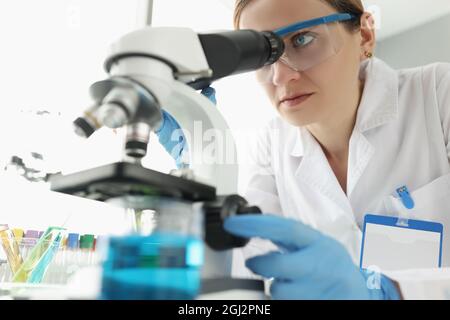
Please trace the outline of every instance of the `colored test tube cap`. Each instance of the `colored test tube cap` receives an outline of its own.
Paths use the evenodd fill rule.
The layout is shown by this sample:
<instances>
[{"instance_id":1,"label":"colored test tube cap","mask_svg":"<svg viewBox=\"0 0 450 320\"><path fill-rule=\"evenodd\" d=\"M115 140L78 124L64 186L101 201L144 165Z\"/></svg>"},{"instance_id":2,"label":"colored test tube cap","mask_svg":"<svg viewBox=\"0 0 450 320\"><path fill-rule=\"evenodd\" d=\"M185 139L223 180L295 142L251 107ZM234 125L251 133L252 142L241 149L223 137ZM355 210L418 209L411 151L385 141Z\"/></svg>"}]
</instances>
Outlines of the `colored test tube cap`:
<instances>
[{"instance_id":1,"label":"colored test tube cap","mask_svg":"<svg viewBox=\"0 0 450 320\"><path fill-rule=\"evenodd\" d=\"M15 238L19 239L23 238L24 232L23 230L18 228L14 228L13 230L12 228L12 231L14 235Z\"/></svg>"},{"instance_id":2,"label":"colored test tube cap","mask_svg":"<svg viewBox=\"0 0 450 320\"><path fill-rule=\"evenodd\" d=\"M79 234L77 233L69 233L67 239L67 247L73 249L74 249L78 248L79 244Z\"/></svg>"},{"instance_id":3,"label":"colored test tube cap","mask_svg":"<svg viewBox=\"0 0 450 320\"><path fill-rule=\"evenodd\" d=\"M39 238L39 231L35 230L27 230L24 237L26 238L30 238L37 239Z\"/></svg>"},{"instance_id":4,"label":"colored test tube cap","mask_svg":"<svg viewBox=\"0 0 450 320\"><path fill-rule=\"evenodd\" d=\"M90 234L86 234L82 236L81 235L80 242L80 248L85 249L91 249L93 248L94 240L95 239L94 235Z\"/></svg>"}]
</instances>

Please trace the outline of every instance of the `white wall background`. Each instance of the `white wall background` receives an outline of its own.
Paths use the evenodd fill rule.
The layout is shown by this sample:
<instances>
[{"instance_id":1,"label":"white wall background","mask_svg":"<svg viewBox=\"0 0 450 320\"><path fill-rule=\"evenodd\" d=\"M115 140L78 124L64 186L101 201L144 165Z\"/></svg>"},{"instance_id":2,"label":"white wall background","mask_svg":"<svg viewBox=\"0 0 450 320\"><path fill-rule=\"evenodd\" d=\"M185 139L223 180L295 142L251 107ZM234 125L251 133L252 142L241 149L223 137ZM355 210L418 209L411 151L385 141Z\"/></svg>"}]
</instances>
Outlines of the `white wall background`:
<instances>
[{"instance_id":1,"label":"white wall background","mask_svg":"<svg viewBox=\"0 0 450 320\"><path fill-rule=\"evenodd\" d=\"M5 0L0 3L0 38L2 42L0 53L0 100L4 120L0 128L0 166L13 154L42 150L47 157L49 167L61 169L68 172L119 160L121 155L121 133L103 130L87 141L77 141L71 131L70 121L89 104L88 89L91 83L106 77L102 67L109 44L123 34L143 25L143 0ZM450 1L446 0L422 0L377 0L365 2L368 8L378 14L380 43L377 54L396 67L415 65L435 60L449 60ZM49 225L65 224L71 230L84 233L90 232L99 234L109 232L120 223L120 216L106 205L50 193L44 186L19 183L16 177L1 173L0 178L0 222L24 228L42 229ZM275 114L251 75L241 75L216 82L218 106L235 134L242 164L239 188L241 193L246 186L245 152L251 140L246 138L249 131L257 130ZM232 28L232 0L154 0L153 26L178 26L189 27L200 32ZM147 166L166 172L174 167L174 162L155 141L151 143L149 155L144 162ZM53 114L45 118L33 116L36 110L50 110Z\"/></svg>"},{"instance_id":2,"label":"white wall background","mask_svg":"<svg viewBox=\"0 0 450 320\"><path fill-rule=\"evenodd\" d=\"M384 60L395 68L405 68L414 67L431 63L438 61L450 62L450 1L446 0L435 0L431 1L417 0L363 0L366 9L374 14L376 18L377 29L376 32L378 41L376 51L376 55Z\"/></svg>"},{"instance_id":3,"label":"white wall background","mask_svg":"<svg viewBox=\"0 0 450 320\"><path fill-rule=\"evenodd\" d=\"M431 1L421 0L362 0L367 11L369 11L375 14L377 18L378 29L377 30L377 36L379 40L383 40L401 33L423 25L447 15L450 13L450 1L446 0L435 0Z\"/></svg>"},{"instance_id":4,"label":"white wall background","mask_svg":"<svg viewBox=\"0 0 450 320\"><path fill-rule=\"evenodd\" d=\"M409 68L428 64L439 61L442 62L450 62L450 14L444 16L420 26L415 27L381 41L378 45L376 51L377 56L383 59L396 68Z\"/></svg>"}]
</instances>

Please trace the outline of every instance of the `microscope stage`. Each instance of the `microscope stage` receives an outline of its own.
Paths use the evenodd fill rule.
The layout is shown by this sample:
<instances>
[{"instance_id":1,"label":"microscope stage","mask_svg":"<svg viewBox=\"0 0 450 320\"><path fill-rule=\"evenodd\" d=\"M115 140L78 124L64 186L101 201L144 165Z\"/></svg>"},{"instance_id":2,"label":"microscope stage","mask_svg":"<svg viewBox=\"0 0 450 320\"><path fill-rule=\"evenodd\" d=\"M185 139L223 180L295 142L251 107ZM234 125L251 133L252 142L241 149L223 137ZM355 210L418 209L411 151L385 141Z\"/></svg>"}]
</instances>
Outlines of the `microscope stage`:
<instances>
[{"instance_id":1,"label":"microscope stage","mask_svg":"<svg viewBox=\"0 0 450 320\"><path fill-rule=\"evenodd\" d=\"M157 196L168 197L191 201L208 201L215 200L216 196L216 190L214 187L183 178L163 173L142 167L141 165L123 162L118 162L67 175L58 174L50 178L51 190L95 200L104 201L113 198L130 195L143 196Z\"/></svg>"}]
</instances>

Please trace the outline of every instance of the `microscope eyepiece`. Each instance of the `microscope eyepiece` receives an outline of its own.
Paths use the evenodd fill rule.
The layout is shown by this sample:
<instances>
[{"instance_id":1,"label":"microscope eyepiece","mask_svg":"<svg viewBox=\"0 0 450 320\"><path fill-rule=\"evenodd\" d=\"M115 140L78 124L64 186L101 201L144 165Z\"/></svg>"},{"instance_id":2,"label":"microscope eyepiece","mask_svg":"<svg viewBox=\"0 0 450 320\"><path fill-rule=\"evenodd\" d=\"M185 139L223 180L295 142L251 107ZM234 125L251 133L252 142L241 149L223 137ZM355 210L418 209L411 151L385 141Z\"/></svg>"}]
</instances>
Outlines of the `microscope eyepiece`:
<instances>
[{"instance_id":1,"label":"microscope eyepiece","mask_svg":"<svg viewBox=\"0 0 450 320\"><path fill-rule=\"evenodd\" d=\"M268 31L260 32L253 30L239 30L237 31L229 31L220 33L200 34L199 37L201 43L210 68L212 71L212 77L207 79L201 79L197 82L189 84L196 89L201 88L205 86L204 82L206 81L210 83L214 81L231 75L258 70L266 65L274 63L283 55L285 48L283 40L273 32Z\"/></svg>"},{"instance_id":2,"label":"microscope eyepiece","mask_svg":"<svg viewBox=\"0 0 450 320\"><path fill-rule=\"evenodd\" d=\"M269 31L264 31L266 32L261 32L261 35L265 37L269 46L268 49L270 50L270 54L265 64L263 65L269 65L275 63L283 54L285 49L285 45L282 39L274 33Z\"/></svg>"}]
</instances>

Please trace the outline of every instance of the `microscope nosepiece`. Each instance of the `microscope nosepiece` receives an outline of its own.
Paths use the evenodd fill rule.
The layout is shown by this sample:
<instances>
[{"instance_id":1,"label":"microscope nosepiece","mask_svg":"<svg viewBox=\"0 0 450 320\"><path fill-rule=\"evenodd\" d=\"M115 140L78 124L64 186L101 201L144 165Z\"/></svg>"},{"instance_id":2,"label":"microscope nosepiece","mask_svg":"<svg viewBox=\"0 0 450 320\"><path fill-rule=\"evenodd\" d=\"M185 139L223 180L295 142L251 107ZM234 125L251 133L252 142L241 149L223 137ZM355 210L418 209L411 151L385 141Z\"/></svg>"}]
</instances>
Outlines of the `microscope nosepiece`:
<instances>
[{"instance_id":1,"label":"microscope nosepiece","mask_svg":"<svg viewBox=\"0 0 450 320\"><path fill-rule=\"evenodd\" d=\"M129 118L129 115L124 106L119 103L115 102L110 102L112 103L107 103L101 106L99 110L99 117L101 122L107 127L112 129L116 129L121 127L126 124Z\"/></svg>"}]
</instances>

